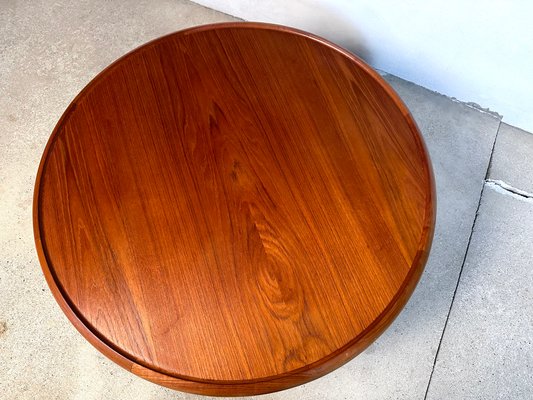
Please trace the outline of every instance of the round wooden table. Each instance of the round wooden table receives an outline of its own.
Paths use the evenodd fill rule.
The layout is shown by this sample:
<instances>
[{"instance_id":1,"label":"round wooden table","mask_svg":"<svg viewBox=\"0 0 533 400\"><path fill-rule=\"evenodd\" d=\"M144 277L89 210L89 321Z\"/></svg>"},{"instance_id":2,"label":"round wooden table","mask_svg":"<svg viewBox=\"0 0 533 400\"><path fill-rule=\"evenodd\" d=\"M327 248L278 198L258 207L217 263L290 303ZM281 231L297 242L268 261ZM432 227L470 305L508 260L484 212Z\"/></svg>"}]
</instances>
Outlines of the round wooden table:
<instances>
[{"instance_id":1,"label":"round wooden table","mask_svg":"<svg viewBox=\"0 0 533 400\"><path fill-rule=\"evenodd\" d=\"M34 201L34 230L40 262L52 293L70 320L87 340L119 365L144 378L175 389L211 395L250 395L280 390L310 381L342 365L368 346L388 326L404 306L421 275L432 240L435 215L434 183L428 155L420 134L407 108L381 77L355 56L317 36L285 27L254 23L233 23L196 27L157 39L128 54L100 73L74 100L59 121L47 145L38 171Z\"/></svg>"}]
</instances>

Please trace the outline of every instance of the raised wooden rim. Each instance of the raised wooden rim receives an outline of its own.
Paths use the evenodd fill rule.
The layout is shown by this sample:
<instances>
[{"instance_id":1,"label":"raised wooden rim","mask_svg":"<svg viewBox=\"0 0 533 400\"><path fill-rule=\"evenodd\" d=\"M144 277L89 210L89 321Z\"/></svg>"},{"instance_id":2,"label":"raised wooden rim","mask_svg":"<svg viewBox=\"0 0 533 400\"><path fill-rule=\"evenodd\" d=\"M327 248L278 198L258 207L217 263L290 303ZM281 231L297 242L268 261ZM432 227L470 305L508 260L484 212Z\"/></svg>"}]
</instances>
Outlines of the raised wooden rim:
<instances>
[{"instance_id":1,"label":"raised wooden rim","mask_svg":"<svg viewBox=\"0 0 533 400\"><path fill-rule=\"evenodd\" d=\"M35 243L40 263L47 282L56 300L67 317L80 333L97 349L117 364L143 378L167 387L194 393L216 396L231 396L263 394L293 387L320 377L346 363L375 341L393 321L408 301L421 276L430 251L436 216L436 200L435 183L429 155L416 123L405 105L396 93L381 76L359 58L340 47L322 38L301 30L279 25L253 22L238 22L234 23L218 23L189 28L153 40L125 54L103 70L85 86L69 105L56 125L48 141L41 159L35 182L33 205L33 224ZM425 170L430 186L425 212L424 227L413 263L402 285L392 300L379 316L360 334L341 348L320 360L289 372L259 379L235 381L222 381L202 380L185 376L175 376L150 368L125 356L106 340L94 332L65 294L63 289L49 265L48 258L41 238L40 215L40 195L42 174L49 154L58 133L76 107L79 99L87 94L100 80L104 78L120 63L138 51L156 44L170 36L191 34L207 30L219 30L228 28L239 28L281 31L305 37L335 50L356 64L380 85L402 113L410 128L425 162Z\"/></svg>"}]
</instances>

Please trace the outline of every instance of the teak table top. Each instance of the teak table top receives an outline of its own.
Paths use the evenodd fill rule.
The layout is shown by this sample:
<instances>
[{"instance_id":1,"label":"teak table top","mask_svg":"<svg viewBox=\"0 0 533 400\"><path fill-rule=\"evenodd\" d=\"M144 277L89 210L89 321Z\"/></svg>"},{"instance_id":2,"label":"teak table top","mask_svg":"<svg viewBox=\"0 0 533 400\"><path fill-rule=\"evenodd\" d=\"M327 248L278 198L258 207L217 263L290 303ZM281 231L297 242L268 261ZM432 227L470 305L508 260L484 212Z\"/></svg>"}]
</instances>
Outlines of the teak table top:
<instances>
[{"instance_id":1,"label":"teak table top","mask_svg":"<svg viewBox=\"0 0 533 400\"><path fill-rule=\"evenodd\" d=\"M353 55L318 37L285 27L253 23L233 23L192 28L155 40L124 56L101 73L76 97L56 126L43 155L35 188L34 221L37 250L48 283L67 317L92 344L117 363L144 378L180 390L213 395L237 395L265 393L301 384L331 371L361 352L388 326L406 303L422 272L431 244L435 214L435 194L430 162L421 136L405 105L379 75Z\"/></svg>"}]
</instances>

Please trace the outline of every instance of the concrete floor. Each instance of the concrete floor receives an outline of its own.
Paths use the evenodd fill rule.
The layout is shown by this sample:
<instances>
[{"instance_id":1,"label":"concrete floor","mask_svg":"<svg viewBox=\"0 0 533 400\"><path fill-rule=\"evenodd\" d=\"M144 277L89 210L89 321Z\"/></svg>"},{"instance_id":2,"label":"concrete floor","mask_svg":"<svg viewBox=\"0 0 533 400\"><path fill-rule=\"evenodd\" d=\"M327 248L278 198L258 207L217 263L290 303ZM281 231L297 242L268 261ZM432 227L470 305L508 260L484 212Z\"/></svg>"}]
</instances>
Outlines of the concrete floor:
<instances>
[{"instance_id":1,"label":"concrete floor","mask_svg":"<svg viewBox=\"0 0 533 400\"><path fill-rule=\"evenodd\" d=\"M333 373L303 386L259 398L276 399L533 399L533 240L530 232L533 225L533 135L501 123L496 117L394 77L385 76L410 108L425 138L433 161L438 191L438 219L433 247L424 275L408 305L386 333L358 357ZM229 21L233 18L182 0L133 1L125 0L111 2L100 0L69 2L64 0L29 2L3 0L0 9L0 399L196 399L203 398L164 389L134 376L106 359L81 337L56 305L41 273L33 243L31 207L35 175L44 146L54 125L70 101L96 73L127 51L155 37L190 26L219 21Z\"/></svg>"}]
</instances>

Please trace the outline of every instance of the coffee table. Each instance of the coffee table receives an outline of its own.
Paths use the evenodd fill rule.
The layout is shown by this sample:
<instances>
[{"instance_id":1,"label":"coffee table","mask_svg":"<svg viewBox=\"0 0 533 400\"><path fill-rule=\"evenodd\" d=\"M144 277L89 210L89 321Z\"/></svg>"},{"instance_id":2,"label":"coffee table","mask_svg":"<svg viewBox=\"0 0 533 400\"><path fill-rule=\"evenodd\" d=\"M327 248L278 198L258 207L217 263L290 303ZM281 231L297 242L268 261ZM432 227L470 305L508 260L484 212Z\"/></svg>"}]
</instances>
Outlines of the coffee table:
<instances>
[{"instance_id":1,"label":"coffee table","mask_svg":"<svg viewBox=\"0 0 533 400\"><path fill-rule=\"evenodd\" d=\"M157 39L129 53L99 74L71 103L53 131L39 167L34 196L34 233L40 262L51 291L70 321L91 344L119 365L148 380L174 389L210 395L248 395L272 392L304 383L335 369L362 351L380 335L403 308L421 275L430 248L435 220L435 190L430 161L419 131L406 106L378 74L352 54L323 39L288 27L254 23L229 23L192 28Z\"/></svg>"}]
</instances>

